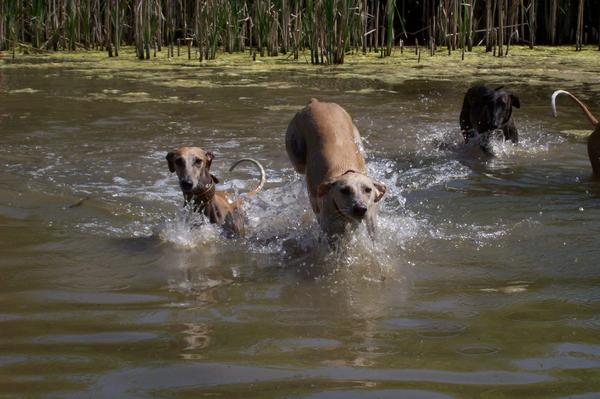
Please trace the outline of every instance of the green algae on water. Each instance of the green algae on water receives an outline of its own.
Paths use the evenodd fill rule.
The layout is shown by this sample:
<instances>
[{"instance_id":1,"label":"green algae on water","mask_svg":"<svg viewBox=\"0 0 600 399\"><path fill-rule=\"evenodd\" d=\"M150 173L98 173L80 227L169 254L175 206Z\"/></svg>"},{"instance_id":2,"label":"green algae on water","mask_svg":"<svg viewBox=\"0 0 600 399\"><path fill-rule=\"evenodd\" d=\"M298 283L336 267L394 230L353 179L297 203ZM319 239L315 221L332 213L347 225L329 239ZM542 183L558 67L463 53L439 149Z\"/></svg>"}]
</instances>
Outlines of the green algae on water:
<instances>
[{"instance_id":1,"label":"green algae on water","mask_svg":"<svg viewBox=\"0 0 600 399\"><path fill-rule=\"evenodd\" d=\"M509 55L505 57L494 57L482 47L477 47L462 60L458 51L450 55L440 52L433 56L422 56L418 64L416 54L408 50L402 54L396 49L390 57L382 58L375 54L348 54L345 59L345 64L334 66L316 66L306 62L302 56L297 62L285 56L267 57L254 62L247 53L222 54L215 60L206 61L188 60L186 56L168 58L165 52L158 53L158 57L143 61L136 60L133 49L124 48L120 57L108 58L104 52L93 51L65 52L31 55L21 55L14 61L4 58L0 64L0 69L54 68L92 78L99 78L108 81L116 77L139 81L158 86L182 88L256 87L275 90L294 88L293 76L316 76L321 79L335 78L369 82L376 81L386 85L396 85L408 80L452 81L457 79L468 82L487 80L501 85L510 84L546 85L550 82L555 82L557 87L568 87L572 89L585 85L588 90L600 90L600 52L591 45L576 53L571 47L538 47L531 49L525 46L512 46ZM258 81L252 76L266 75L272 72L285 73L293 79L288 80Z\"/></svg>"}]
</instances>

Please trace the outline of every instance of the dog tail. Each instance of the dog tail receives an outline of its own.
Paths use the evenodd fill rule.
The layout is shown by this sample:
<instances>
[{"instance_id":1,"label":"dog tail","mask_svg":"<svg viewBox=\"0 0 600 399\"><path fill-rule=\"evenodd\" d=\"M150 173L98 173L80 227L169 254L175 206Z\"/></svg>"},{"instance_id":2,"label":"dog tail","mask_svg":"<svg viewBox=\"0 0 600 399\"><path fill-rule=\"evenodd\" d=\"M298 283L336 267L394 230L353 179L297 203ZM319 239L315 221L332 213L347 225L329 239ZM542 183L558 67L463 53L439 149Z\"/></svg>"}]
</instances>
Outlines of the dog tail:
<instances>
[{"instance_id":1,"label":"dog tail","mask_svg":"<svg viewBox=\"0 0 600 399\"><path fill-rule=\"evenodd\" d=\"M556 90L552 95L551 100L551 104L552 110L554 117L557 117L556 102L556 97L561 94L565 94L569 96L572 100L576 102L583 111L593 126L596 127L598 124L598 120L590 111L585 104L581 101L575 96L569 92L564 90Z\"/></svg>"},{"instance_id":2,"label":"dog tail","mask_svg":"<svg viewBox=\"0 0 600 399\"><path fill-rule=\"evenodd\" d=\"M244 162L248 162L253 164L258 167L261 175L259 184L251 191L246 194L250 196L257 194L263 187L266 181L266 174L264 168L260 162L255 159L251 158L242 158L237 161L230 167L229 171L233 171L238 165Z\"/></svg>"}]
</instances>

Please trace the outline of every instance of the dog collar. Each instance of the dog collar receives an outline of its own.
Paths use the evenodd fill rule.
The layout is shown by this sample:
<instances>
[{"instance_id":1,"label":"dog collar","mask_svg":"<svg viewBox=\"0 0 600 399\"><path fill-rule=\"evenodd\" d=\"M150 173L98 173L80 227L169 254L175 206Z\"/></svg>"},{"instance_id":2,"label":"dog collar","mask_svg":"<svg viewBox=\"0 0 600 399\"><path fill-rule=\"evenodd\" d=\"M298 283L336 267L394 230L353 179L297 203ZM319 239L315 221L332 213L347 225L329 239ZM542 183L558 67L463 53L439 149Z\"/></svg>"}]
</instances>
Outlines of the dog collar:
<instances>
[{"instance_id":1,"label":"dog collar","mask_svg":"<svg viewBox=\"0 0 600 399\"><path fill-rule=\"evenodd\" d=\"M214 182L211 181L202 191L198 193L193 195L193 201L195 205L195 209L199 211L203 210L213 199L215 195L216 188Z\"/></svg>"},{"instance_id":2,"label":"dog collar","mask_svg":"<svg viewBox=\"0 0 600 399\"><path fill-rule=\"evenodd\" d=\"M341 176L351 173L361 174L363 175L365 174L352 169L348 169L348 170L344 172Z\"/></svg>"}]
</instances>

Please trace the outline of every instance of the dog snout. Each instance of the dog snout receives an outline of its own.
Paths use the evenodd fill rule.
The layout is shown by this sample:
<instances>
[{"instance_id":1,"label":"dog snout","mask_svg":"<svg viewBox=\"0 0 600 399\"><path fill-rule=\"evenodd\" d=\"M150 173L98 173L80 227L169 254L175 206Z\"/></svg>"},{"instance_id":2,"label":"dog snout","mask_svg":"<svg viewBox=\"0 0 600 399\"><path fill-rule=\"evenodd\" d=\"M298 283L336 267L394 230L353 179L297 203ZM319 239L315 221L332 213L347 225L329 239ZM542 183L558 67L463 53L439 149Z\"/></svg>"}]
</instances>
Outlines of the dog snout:
<instances>
[{"instance_id":1,"label":"dog snout","mask_svg":"<svg viewBox=\"0 0 600 399\"><path fill-rule=\"evenodd\" d=\"M180 185L183 190L191 190L193 187L193 183L191 179L187 178L185 179L181 179L180 181Z\"/></svg>"},{"instance_id":2,"label":"dog snout","mask_svg":"<svg viewBox=\"0 0 600 399\"><path fill-rule=\"evenodd\" d=\"M366 205L363 203L359 203L354 205L352 210L354 215L358 217L364 217L368 209Z\"/></svg>"}]
</instances>

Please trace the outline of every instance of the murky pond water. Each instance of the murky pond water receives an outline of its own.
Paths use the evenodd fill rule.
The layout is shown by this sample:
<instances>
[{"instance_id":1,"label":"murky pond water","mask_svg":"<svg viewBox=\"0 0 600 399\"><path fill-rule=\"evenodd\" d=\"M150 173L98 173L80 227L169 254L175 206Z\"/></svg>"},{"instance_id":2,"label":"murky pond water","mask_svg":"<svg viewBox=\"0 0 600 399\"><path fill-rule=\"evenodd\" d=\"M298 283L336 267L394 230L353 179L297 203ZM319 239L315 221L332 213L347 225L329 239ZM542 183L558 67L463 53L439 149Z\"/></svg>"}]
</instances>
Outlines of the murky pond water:
<instances>
[{"instance_id":1,"label":"murky pond water","mask_svg":"<svg viewBox=\"0 0 600 399\"><path fill-rule=\"evenodd\" d=\"M400 398L484 397L489 398L591 398L600 396L600 183L592 180L584 139L561 130L590 128L580 111L566 99L560 99L558 120L549 115L549 95L557 88L571 89L600 114L600 62L583 69L564 61L564 69L538 69L535 76L502 78L509 72L474 66L479 73L440 77L410 66L410 79L399 79L394 65L379 65L375 71L349 65L342 68L237 69L223 65L161 69L133 64L121 69L76 62L33 58L0 66L0 397L87 397ZM364 138L370 172L389 186L380 210L378 243L372 245L361 230L346 241L343 250L331 253L318 242L318 227L310 213L302 179L294 173L286 156L283 138L288 121L311 97L338 102L350 112ZM227 240L212 226L191 227L190 216L183 211L175 177L167 171L166 151L191 143L216 152L212 171L223 180L222 189L243 191L257 182L252 168L229 173L227 168L237 157L252 156L266 165L269 182L257 198L245 203L251 232L247 239ZM505 85L520 96L522 108L514 112L522 143L517 147L497 144L494 158L484 157L478 149L462 146L457 119L465 90L476 80Z\"/></svg>"}]
</instances>

